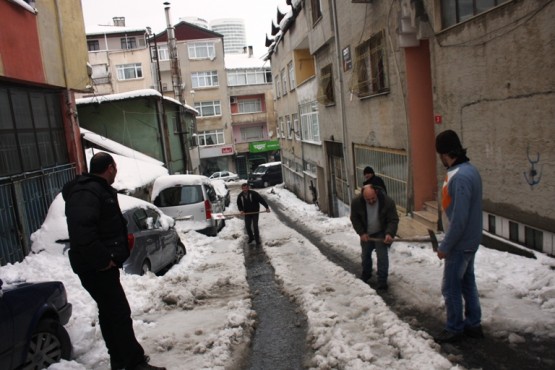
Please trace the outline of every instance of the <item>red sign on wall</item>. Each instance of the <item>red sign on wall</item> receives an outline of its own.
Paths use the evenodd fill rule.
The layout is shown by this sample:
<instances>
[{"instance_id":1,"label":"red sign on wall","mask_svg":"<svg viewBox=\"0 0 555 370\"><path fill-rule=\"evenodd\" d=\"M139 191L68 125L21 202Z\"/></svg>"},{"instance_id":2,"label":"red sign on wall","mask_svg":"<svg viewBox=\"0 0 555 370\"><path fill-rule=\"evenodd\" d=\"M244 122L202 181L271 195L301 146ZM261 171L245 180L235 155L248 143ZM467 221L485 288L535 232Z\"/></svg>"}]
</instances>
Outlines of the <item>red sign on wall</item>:
<instances>
[{"instance_id":1,"label":"red sign on wall","mask_svg":"<svg viewBox=\"0 0 555 370\"><path fill-rule=\"evenodd\" d=\"M233 148L231 147L223 147L221 150L222 154L232 154L233 152Z\"/></svg>"},{"instance_id":2,"label":"red sign on wall","mask_svg":"<svg viewBox=\"0 0 555 370\"><path fill-rule=\"evenodd\" d=\"M440 115L435 115L434 118L435 123L437 124L441 124L442 122L442 116Z\"/></svg>"}]
</instances>

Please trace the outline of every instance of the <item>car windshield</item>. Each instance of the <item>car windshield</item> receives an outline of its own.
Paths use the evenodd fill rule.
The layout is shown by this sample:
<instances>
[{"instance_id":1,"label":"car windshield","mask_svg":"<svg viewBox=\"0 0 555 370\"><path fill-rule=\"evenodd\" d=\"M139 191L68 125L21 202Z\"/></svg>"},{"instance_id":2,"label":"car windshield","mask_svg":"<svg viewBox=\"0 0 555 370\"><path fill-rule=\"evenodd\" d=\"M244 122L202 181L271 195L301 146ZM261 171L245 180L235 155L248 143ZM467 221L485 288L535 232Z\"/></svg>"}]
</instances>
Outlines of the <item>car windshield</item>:
<instances>
[{"instance_id":1,"label":"car windshield","mask_svg":"<svg viewBox=\"0 0 555 370\"><path fill-rule=\"evenodd\" d=\"M257 167L253 173L256 174L262 174L266 173L266 172L268 168L269 167L264 166L261 166Z\"/></svg>"},{"instance_id":2,"label":"car windshield","mask_svg":"<svg viewBox=\"0 0 555 370\"><path fill-rule=\"evenodd\" d=\"M169 207L173 206L193 204L198 203L203 201L202 185L185 185L183 186L178 186L171 188L164 189L156 198L154 202L155 205L161 207Z\"/></svg>"}]
</instances>

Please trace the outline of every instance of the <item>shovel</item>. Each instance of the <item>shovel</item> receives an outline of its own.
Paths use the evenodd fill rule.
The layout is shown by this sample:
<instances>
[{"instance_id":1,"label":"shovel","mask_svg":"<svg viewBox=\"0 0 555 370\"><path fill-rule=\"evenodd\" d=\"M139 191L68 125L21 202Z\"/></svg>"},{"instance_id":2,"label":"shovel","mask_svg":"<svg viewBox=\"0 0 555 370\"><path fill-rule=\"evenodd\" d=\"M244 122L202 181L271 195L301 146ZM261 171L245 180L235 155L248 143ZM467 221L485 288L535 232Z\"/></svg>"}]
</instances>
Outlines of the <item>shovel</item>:
<instances>
[{"instance_id":1,"label":"shovel","mask_svg":"<svg viewBox=\"0 0 555 370\"><path fill-rule=\"evenodd\" d=\"M254 214L267 213L266 211L260 211L256 212L248 212L241 214L243 213L233 213L229 214L219 213L213 213L212 216L213 219L230 219L234 217L237 217L245 215L250 215Z\"/></svg>"},{"instance_id":2,"label":"shovel","mask_svg":"<svg viewBox=\"0 0 555 370\"><path fill-rule=\"evenodd\" d=\"M433 230L429 229L428 230L429 238L395 238L394 237L393 242L415 242L430 243L432 244L432 248L434 252L437 252L438 246L438 242L435 234ZM372 241L377 241L382 242L385 240L382 238L376 238L370 237L369 240Z\"/></svg>"}]
</instances>

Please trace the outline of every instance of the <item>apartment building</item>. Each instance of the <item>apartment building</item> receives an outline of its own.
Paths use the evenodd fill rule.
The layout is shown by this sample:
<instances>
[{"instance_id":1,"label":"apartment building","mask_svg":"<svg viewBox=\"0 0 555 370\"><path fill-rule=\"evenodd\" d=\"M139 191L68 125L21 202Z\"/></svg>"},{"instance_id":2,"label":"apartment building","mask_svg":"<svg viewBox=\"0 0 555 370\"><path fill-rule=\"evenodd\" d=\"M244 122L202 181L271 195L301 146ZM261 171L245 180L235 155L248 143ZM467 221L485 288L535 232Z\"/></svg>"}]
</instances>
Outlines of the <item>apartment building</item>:
<instances>
[{"instance_id":1,"label":"apartment building","mask_svg":"<svg viewBox=\"0 0 555 370\"><path fill-rule=\"evenodd\" d=\"M0 1L0 220L0 264L20 262L30 251L30 235L41 226L51 203L64 184L86 168L85 159L81 144L75 102L75 92L85 91L90 83L81 2L37 1Z\"/></svg>"},{"instance_id":2,"label":"apartment building","mask_svg":"<svg viewBox=\"0 0 555 370\"><path fill-rule=\"evenodd\" d=\"M274 161L280 160L281 152L276 129L276 123L272 90L272 74L269 62L253 57L252 48L247 48L243 54L229 54L225 56L225 63L231 119L232 137L235 150L235 169L241 178L246 178L259 164Z\"/></svg>"},{"instance_id":3,"label":"apartment building","mask_svg":"<svg viewBox=\"0 0 555 370\"><path fill-rule=\"evenodd\" d=\"M383 179L401 211L417 217L434 204L445 173L435 154L434 139L436 134L446 129L453 129L459 133L471 159L481 171L484 184L484 214L485 244L504 239L550 254L555 254L555 220L548 206L555 201L554 181L547 174L555 147L547 138L553 137L553 90L555 75L551 72L553 65L553 27L551 19L555 11L555 4L550 0L469 2L457 0L396 0L392 1L368 0L344 1L290 0L285 14L272 21L272 34L267 43L274 79L278 125L287 130L287 116L297 113L300 119L300 144L280 133L284 163L289 163L290 176L285 176L286 185L306 200L308 181L316 179L319 191L319 203L322 209L332 215L347 215L350 198L361 188L363 167L370 164ZM312 79L304 81L298 71L307 67L314 70ZM291 161L302 161L302 173L293 174ZM289 70L295 71L296 88L292 94ZM310 119L303 120L303 114L313 114ZM305 102L313 103L309 110Z\"/></svg>"}]
</instances>

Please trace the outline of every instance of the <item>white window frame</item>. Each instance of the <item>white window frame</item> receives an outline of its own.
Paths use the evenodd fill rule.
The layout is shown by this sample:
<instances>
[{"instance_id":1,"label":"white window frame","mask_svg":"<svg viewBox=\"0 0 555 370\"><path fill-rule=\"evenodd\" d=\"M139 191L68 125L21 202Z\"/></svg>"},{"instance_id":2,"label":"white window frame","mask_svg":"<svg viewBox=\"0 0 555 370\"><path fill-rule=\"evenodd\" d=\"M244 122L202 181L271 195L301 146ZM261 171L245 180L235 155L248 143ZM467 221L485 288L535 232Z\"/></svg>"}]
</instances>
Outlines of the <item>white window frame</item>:
<instances>
[{"instance_id":1,"label":"white window frame","mask_svg":"<svg viewBox=\"0 0 555 370\"><path fill-rule=\"evenodd\" d=\"M126 64L116 65L116 68L118 81L134 80L143 78L142 67L141 63L128 63L130 64ZM127 78L126 73L127 72L131 72L135 76L133 77Z\"/></svg>"},{"instance_id":2,"label":"white window frame","mask_svg":"<svg viewBox=\"0 0 555 370\"><path fill-rule=\"evenodd\" d=\"M202 102L196 102L195 105L195 109L199 112L199 116L197 117L206 117L221 116L221 105L220 101L204 101ZM214 113L215 114L204 114L204 111L208 109L212 109Z\"/></svg>"},{"instance_id":3,"label":"white window frame","mask_svg":"<svg viewBox=\"0 0 555 370\"><path fill-rule=\"evenodd\" d=\"M215 48L215 42L194 42L188 44L188 54L190 60L201 59L212 59L216 57Z\"/></svg>"},{"instance_id":4,"label":"white window frame","mask_svg":"<svg viewBox=\"0 0 555 370\"><path fill-rule=\"evenodd\" d=\"M199 72L191 72L192 88L194 89L198 89L215 87L219 87L218 75L217 71L203 71Z\"/></svg>"},{"instance_id":5,"label":"white window frame","mask_svg":"<svg viewBox=\"0 0 555 370\"><path fill-rule=\"evenodd\" d=\"M239 86L258 85L270 83L267 80L267 70L259 69L257 70L231 70L227 72L227 76L228 86Z\"/></svg>"},{"instance_id":6,"label":"white window frame","mask_svg":"<svg viewBox=\"0 0 555 370\"><path fill-rule=\"evenodd\" d=\"M279 74L275 76L275 87L276 97L279 98L281 97L281 78Z\"/></svg>"},{"instance_id":7,"label":"white window frame","mask_svg":"<svg viewBox=\"0 0 555 370\"><path fill-rule=\"evenodd\" d=\"M293 113L292 115L293 127L296 141L301 139L299 125L299 118L298 113Z\"/></svg>"},{"instance_id":8,"label":"white window frame","mask_svg":"<svg viewBox=\"0 0 555 370\"><path fill-rule=\"evenodd\" d=\"M244 127L240 128L240 133L242 142L254 141L258 141L259 140L264 139L264 134L263 127L261 126L247 126L249 127Z\"/></svg>"},{"instance_id":9,"label":"white window frame","mask_svg":"<svg viewBox=\"0 0 555 370\"><path fill-rule=\"evenodd\" d=\"M198 143L199 146L203 147L215 145L221 145L225 144L224 129L218 129L220 130L201 131L197 133ZM207 143L208 139L212 139L212 143L209 144Z\"/></svg>"},{"instance_id":10,"label":"white window frame","mask_svg":"<svg viewBox=\"0 0 555 370\"><path fill-rule=\"evenodd\" d=\"M287 90L287 74L286 69L282 69L281 74L283 92L283 96L285 96L286 95L288 91Z\"/></svg>"},{"instance_id":11,"label":"white window frame","mask_svg":"<svg viewBox=\"0 0 555 370\"><path fill-rule=\"evenodd\" d=\"M287 115L285 119L286 121L287 138L291 140L293 137L291 122L291 116L289 115Z\"/></svg>"},{"instance_id":12,"label":"white window frame","mask_svg":"<svg viewBox=\"0 0 555 370\"><path fill-rule=\"evenodd\" d=\"M301 122L302 140L305 141L317 143L321 143L320 138L319 118L318 113L318 105L317 101L314 101L302 104L301 104L299 108L301 115Z\"/></svg>"},{"instance_id":13,"label":"white window frame","mask_svg":"<svg viewBox=\"0 0 555 370\"><path fill-rule=\"evenodd\" d=\"M238 100L238 113L244 114L249 113L258 113L262 112L262 103L261 99L253 98L255 99L242 99ZM250 110L249 107L253 107Z\"/></svg>"},{"instance_id":14,"label":"white window frame","mask_svg":"<svg viewBox=\"0 0 555 370\"><path fill-rule=\"evenodd\" d=\"M294 90L296 87L296 83L294 66L293 62L290 62L288 65L289 78L289 82L290 90Z\"/></svg>"}]
</instances>

